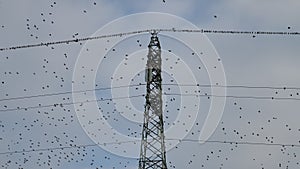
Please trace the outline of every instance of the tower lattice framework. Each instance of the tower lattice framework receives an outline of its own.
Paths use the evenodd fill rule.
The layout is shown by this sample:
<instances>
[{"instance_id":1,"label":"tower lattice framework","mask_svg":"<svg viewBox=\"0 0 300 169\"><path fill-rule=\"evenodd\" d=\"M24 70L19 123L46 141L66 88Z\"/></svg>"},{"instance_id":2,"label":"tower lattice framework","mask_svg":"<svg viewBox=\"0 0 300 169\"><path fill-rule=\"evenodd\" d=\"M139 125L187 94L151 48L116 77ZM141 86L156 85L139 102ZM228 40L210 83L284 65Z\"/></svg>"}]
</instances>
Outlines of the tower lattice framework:
<instances>
[{"instance_id":1,"label":"tower lattice framework","mask_svg":"<svg viewBox=\"0 0 300 169\"><path fill-rule=\"evenodd\" d=\"M148 46L148 58L146 67L145 78L147 84L146 86L147 90L145 108L144 117L144 121L142 133L141 147L140 154L139 165L139 169L167 169L166 160L166 153L164 139L164 127L163 123L162 100L162 89L161 84L162 80L161 73L161 62L162 64L161 55L161 47L157 36L157 32L153 31L151 34L151 38L150 42Z\"/></svg>"}]
</instances>

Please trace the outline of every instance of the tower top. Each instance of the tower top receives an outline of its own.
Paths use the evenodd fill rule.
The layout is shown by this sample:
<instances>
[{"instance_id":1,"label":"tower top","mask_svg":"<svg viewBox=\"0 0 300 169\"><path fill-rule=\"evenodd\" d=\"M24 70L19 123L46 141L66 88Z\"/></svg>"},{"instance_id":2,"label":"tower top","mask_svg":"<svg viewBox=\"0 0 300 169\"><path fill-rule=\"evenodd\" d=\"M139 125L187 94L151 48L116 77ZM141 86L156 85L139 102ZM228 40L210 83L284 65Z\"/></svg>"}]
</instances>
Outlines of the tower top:
<instances>
[{"instance_id":1,"label":"tower top","mask_svg":"<svg viewBox=\"0 0 300 169\"><path fill-rule=\"evenodd\" d=\"M156 37L158 33L158 31L154 29L150 31L150 32L152 36L152 37Z\"/></svg>"},{"instance_id":2,"label":"tower top","mask_svg":"<svg viewBox=\"0 0 300 169\"><path fill-rule=\"evenodd\" d=\"M150 48L154 48L152 47L156 48L160 48L159 49L161 48L160 45L157 35L158 33L158 31L154 29L150 31L151 35L151 39L149 44L148 47Z\"/></svg>"}]
</instances>

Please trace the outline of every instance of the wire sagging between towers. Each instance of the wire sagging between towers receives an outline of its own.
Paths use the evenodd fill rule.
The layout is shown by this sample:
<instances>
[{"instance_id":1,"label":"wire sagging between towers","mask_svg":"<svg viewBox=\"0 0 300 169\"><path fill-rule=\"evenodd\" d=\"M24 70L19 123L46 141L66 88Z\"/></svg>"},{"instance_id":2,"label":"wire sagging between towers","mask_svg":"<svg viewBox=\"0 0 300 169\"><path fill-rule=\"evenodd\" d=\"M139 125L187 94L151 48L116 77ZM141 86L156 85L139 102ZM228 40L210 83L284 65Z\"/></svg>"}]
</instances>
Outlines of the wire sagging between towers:
<instances>
[{"instance_id":1,"label":"wire sagging between towers","mask_svg":"<svg viewBox=\"0 0 300 169\"><path fill-rule=\"evenodd\" d=\"M300 32L276 31L262 31L240 30L225 30L203 29L178 29L173 28L169 29L150 29L140 30L128 32L124 32L112 34L103 35L91 37L79 38L66 40L47 42L43 42L35 44L20 45L8 47L0 48L0 52L3 51L8 51L20 49L39 47L45 46L46 47L54 45L65 44L75 43L100 39L118 37L146 33L148 33L154 30L158 32L168 32L189 33L193 33L212 34L216 34L247 35L282 35L295 36L300 35Z\"/></svg>"}]
</instances>

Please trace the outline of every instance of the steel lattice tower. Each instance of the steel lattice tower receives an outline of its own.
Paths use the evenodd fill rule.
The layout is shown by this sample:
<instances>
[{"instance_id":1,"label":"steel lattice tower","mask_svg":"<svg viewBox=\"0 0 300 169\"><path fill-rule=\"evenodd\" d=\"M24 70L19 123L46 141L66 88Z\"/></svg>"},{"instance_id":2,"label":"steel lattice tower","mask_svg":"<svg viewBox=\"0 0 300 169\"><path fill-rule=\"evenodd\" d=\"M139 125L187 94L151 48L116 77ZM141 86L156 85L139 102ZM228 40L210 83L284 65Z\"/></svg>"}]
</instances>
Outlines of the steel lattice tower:
<instances>
[{"instance_id":1,"label":"steel lattice tower","mask_svg":"<svg viewBox=\"0 0 300 169\"><path fill-rule=\"evenodd\" d=\"M162 80L161 75L161 47L157 35L157 31L151 31L151 40L148 46L148 58L146 68L145 79L147 83L147 90L145 108L144 117L144 121L142 133L141 147L140 154L139 165L139 169L167 169L166 160L166 155L164 139L164 134L162 106L162 89L161 84Z\"/></svg>"}]
</instances>

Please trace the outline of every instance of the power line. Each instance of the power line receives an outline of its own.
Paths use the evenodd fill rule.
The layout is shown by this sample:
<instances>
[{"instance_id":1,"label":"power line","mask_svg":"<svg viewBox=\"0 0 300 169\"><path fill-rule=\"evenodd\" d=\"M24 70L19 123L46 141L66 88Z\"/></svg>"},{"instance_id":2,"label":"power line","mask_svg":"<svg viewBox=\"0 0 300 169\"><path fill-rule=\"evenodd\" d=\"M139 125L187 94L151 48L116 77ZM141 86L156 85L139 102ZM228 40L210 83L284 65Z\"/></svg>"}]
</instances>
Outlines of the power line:
<instances>
[{"instance_id":1,"label":"power line","mask_svg":"<svg viewBox=\"0 0 300 169\"><path fill-rule=\"evenodd\" d=\"M112 34L99 36L91 37L80 38L65 40L57 41L47 42L43 43L43 42L35 44L31 44L25 45L15 46L3 48L0 48L0 51L15 50L17 49L30 48L45 46L47 47L49 46L61 44L78 43L76 42L88 41L93 40L106 38L119 37L126 36L134 34L139 34L149 32L149 30L140 30L142 31L137 31L127 32Z\"/></svg>"},{"instance_id":2,"label":"power line","mask_svg":"<svg viewBox=\"0 0 300 169\"><path fill-rule=\"evenodd\" d=\"M51 107L62 107L68 105L83 104L85 103L96 102L109 101L123 99L132 98L143 97L145 96L143 93L142 95L128 96L121 97L109 98L104 98L93 100L88 100L80 102L75 102L61 103L57 103L45 105L32 106L28 107L20 107L8 109L4 109L0 110L0 112L16 111L19 110L26 110L26 111L30 109L44 108Z\"/></svg>"},{"instance_id":3,"label":"power line","mask_svg":"<svg viewBox=\"0 0 300 169\"><path fill-rule=\"evenodd\" d=\"M124 141L122 142L113 142L93 144L85 144L81 145L67 146L56 147L48 148L43 148L27 150L13 151L1 152L0 155L13 154L25 153L32 152L48 151L55 150L59 150L75 148L83 148L97 146L102 145L117 144L121 144L134 142L136 141Z\"/></svg>"},{"instance_id":4,"label":"power line","mask_svg":"<svg viewBox=\"0 0 300 169\"><path fill-rule=\"evenodd\" d=\"M55 45L64 44L76 43L86 41L108 38L119 37L137 34L147 33L152 31L155 30L159 32L169 32L188 33L192 33L213 34L219 34L240 35L284 35L293 36L300 35L300 32L277 31L257 31L235 30L225 30L203 29L177 29L173 28L171 29L148 29L136 31L126 32L117 33L113 34L102 35L98 36L81 38L72 39L57 41L48 42L44 42L33 44L21 45L8 47L0 48L0 52L3 51L8 51L12 50L30 48L46 46L46 47Z\"/></svg>"},{"instance_id":5,"label":"power line","mask_svg":"<svg viewBox=\"0 0 300 169\"><path fill-rule=\"evenodd\" d=\"M3 101L17 100L22 99L36 98L41 97L55 96L60 95L66 94L81 93L95 91L109 90L113 89L122 88L133 87L145 85L146 84L135 84L131 85L120 86L112 87L108 87L92 89L83 90L73 91L69 91L53 93L49 93L34 95L26 96L14 97L2 99L0 99L0 102Z\"/></svg>"},{"instance_id":6,"label":"power line","mask_svg":"<svg viewBox=\"0 0 300 169\"><path fill-rule=\"evenodd\" d=\"M110 90L112 89L132 87L144 86L147 84L141 83L138 84L128 85L112 87L107 87L91 89L74 91L69 91L53 93L49 93L34 95L25 96L15 97L0 99L0 103L2 101L6 101L17 100L34 98L45 97L61 95L68 94L90 92L97 91ZM165 83L167 84L162 84L162 86L180 86L195 87L214 88L233 88L252 89L264 89L283 90L300 90L300 87L286 87L266 86L257 86L237 85L219 85L199 84L169 84Z\"/></svg>"},{"instance_id":7,"label":"power line","mask_svg":"<svg viewBox=\"0 0 300 169\"><path fill-rule=\"evenodd\" d=\"M188 142L207 143L214 143L227 144L244 145L252 145L269 146L274 146L291 147L299 147L300 149L300 145L298 144L289 144L273 143L257 142L238 141L226 141L214 140L210 140L204 141L206 140L190 139L173 139L169 138L171 139L165 139L168 140L172 140L184 142Z\"/></svg>"},{"instance_id":8,"label":"power line","mask_svg":"<svg viewBox=\"0 0 300 169\"><path fill-rule=\"evenodd\" d=\"M233 141L209 140L189 139L168 138L167 138L164 140L175 141L183 142L202 143L212 143L221 144L240 145L260 146L278 146L285 147L300 148L300 144L292 144L272 143L258 142L238 141ZM82 148L99 146L104 145L113 145L117 144L119 145L129 143L136 143L141 141L139 140L134 140L130 141L125 141L111 142L103 143L85 144L69 146L52 147L48 148L44 148L25 150L20 150L12 151L0 152L0 155L4 155L11 154L9 155L23 153L36 152L47 151L60 150L78 148Z\"/></svg>"},{"instance_id":9,"label":"power line","mask_svg":"<svg viewBox=\"0 0 300 169\"><path fill-rule=\"evenodd\" d=\"M122 97L110 98L102 99L104 98L93 100L88 100L80 102L57 103L46 105L42 105L26 107L20 107L8 109L1 109L0 112L4 112L21 110L25 110L42 108L53 107L62 107L68 105L82 104L87 103L94 102L109 101L123 99L132 98L143 97L146 95L144 94L139 94L141 95L126 96ZM300 101L300 98L277 97L259 96L242 96L226 95L222 95L202 94L190 94L170 93L163 93L163 95L176 96L181 96L206 97L210 98L211 97L225 98L244 99L264 100L285 100L296 101Z\"/></svg>"},{"instance_id":10,"label":"power line","mask_svg":"<svg viewBox=\"0 0 300 169\"><path fill-rule=\"evenodd\" d=\"M237 88L254 89L268 89L285 90L300 90L300 87L290 87L286 86L282 87L276 86L258 86L242 85L218 85L202 84L163 84L161 85L166 85L183 86L193 86L206 87L225 88Z\"/></svg>"},{"instance_id":11,"label":"power line","mask_svg":"<svg viewBox=\"0 0 300 169\"><path fill-rule=\"evenodd\" d=\"M241 96L227 95L223 96L225 95L220 95L204 94L186 94L170 93L164 93L164 95L170 95L187 96L192 96L207 97L211 97L228 98L244 99L248 99L263 100L292 100L299 101L300 99L300 98L295 98L281 97L277 97L261 96Z\"/></svg>"}]
</instances>

